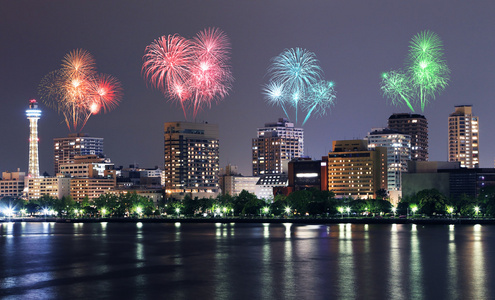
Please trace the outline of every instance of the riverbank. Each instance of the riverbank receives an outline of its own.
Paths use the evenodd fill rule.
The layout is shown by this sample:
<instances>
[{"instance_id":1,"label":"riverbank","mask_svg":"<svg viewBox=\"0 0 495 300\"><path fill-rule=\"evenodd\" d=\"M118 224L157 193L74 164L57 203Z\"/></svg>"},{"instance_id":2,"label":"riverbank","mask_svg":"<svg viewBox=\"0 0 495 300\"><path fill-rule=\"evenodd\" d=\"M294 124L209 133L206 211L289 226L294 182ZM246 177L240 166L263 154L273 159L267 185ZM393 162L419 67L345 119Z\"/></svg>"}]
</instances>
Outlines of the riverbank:
<instances>
[{"instance_id":1,"label":"riverbank","mask_svg":"<svg viewBox=\"0 0 495 300\"><path fill-rule=\"evenodd\" d=\"M466 224L471 225L475 224L486 225L495 225L495 219L479 218L81 218L73 219L51 218L13 218L0 220L0 222L46 222L69 223L96 223L100 222L123 223L135 223L139 222L144 223L232 223L272 223L276 224L283 223L306 224L337 224L341 223L360 224L453 224Z\"/></svg>"}]
</instances>

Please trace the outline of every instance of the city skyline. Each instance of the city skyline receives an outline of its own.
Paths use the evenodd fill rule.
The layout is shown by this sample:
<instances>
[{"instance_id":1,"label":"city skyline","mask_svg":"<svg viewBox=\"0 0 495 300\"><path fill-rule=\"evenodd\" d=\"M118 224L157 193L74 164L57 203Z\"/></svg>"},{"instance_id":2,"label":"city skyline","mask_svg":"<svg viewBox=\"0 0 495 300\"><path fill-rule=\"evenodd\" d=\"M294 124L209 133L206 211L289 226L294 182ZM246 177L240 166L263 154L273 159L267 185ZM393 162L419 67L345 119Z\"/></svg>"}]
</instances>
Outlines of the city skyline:
<instances>
[{"instance_id":1,"label":"city skyline","mask_svg":"<svg viewBox=\"0 0 495 300\"><path fill-rule=\"evenodd\" d=\"M305 125L305 155L317 159L331 150L332 140L362 139L373 127L385 127L390 114L408 112L407 107L393 107L380 92L380 73L402 66L410 37L424 30L432 30L442 39L448 64L451 71L449 86L426 107L424 114L428 120L429 140L429 160L448 161L448 116L456 105L471 105L480 119L480 167L493 167L495 142L489 135L490 129L495 127L495 119L490 118L495 94L492 85L495 61L491 59L495 46L490 30L495 24L491 16L495 4L442 1L416 1L412 3L349 1L343 3L332 1L318 1L307 3L300 1L276 1L268 3L221 1L206 4L199 1L187 1L176 3L144 3L137 1L106 1L97 5L85 1L41 3L33 1L17 1L6 4L0 14L2 44L0 58L2 88L0 92L2 140L7 142L0 149L0 171L28 170L29 124L23 115L29 99L39 99L38 86L45 74L59 67L61 58L72 50L82 48L92 53L99 68L119 78L123 85L124 96L119 106L110 113L93 116L82 132L105 139L105 153L118 167L136 163L143 167L163 166L163 123L185 120L180 106L166 100L160 92L147 87L140 70L145 47L160 36L177 33L183 36L192 36L203 28L218 27L227 34L232 45L231 60L234 83L229 96L198 114L197 120L219 125L220 165L237 164L242 174L251 175L251 142L260 126L284 116L282 108L267 104L261 89L268 80L267 71L271 59L285 49L300 47L315 53L327 77L335 82L337 97L331 111L321 118L311 118ZM46 171L53 175L53 139L67 137L69 133L61 115L40 103L43 115L38 124L40 174Z\"/></svg>"}]
</instances>

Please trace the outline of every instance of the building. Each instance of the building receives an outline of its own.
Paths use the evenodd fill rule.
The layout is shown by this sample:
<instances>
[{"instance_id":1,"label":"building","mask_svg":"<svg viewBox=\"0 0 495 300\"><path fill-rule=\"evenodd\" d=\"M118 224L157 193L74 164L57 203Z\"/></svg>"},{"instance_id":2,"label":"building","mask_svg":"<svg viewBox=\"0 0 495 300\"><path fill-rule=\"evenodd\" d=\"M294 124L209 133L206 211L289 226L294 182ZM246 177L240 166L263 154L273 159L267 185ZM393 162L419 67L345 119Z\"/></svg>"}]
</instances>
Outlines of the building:
<instances>
[{"instance_id":1,"label":"building","mask_svg":"<svg viewBox=\"0 0 495 300\"><path fill-rule=\"evenodd\" d=\"M374 149L377 147L385 147L387 150L387 189L389 192L401 190L401 178L403 173L407 171L407 163L411 158L411 140L410 136L394 130L386 129L380 128L382 129L374 129L367 135L366 139L368 143L368 149Z\"/></svg>"},{"instance_id":2,"label":"building","mask_svg":"<svg viewBox=\"0 0 495 300\"><path fill-rule=\"evenodd\" d=\"M289 162L288 169L288 184L289 192L311 189L324 190L326 189L327 182L326 181L326 164L322 164L322 160L313 160L309 158L297 158Z\"/></svg>"},{"instance_id":3,"label":"building","mask_svg":"<svg viewBox=\"0 0 495 300\"><path fill-rule=\"evenodd\" d=\"M9 172L7 171L2 173L2 178L0 181L0 198L5 197L11 197L15 198L23 196L23 192L25 185L25 172L20 172L20 169L18 169L17 172Z\"/></svg>"},{"instance_id":4,"label":"building","mask_svg":"<svg viewBox=\"0 0 495 300\"><path fill-rule=\"evenodd\" d=\"M472 105L463 105L459 106L455 106L455 112L449 115L449 162L460 162L460 167L471 168L477 168L479 165L479 121L478 117L472 115Z\"/></svg>"},{"instance_id":5,"label":"building","mask_svg":"<svg viewBox=\"0 0 495 300\"><path fill-rule=\"evenodd\" d=\"M60 173L59 166L62 164L69 164L74 163L75 156L92 155L97 155L103 157L104 155L103 138L90 137L86 134L82 133L71 133L68 137L62 138L54 138L54 170L55 174Z\"/></svg>"},{"instance_id":6,"label":"building","mask_svg":"<svg viewBox=\"0 0 495 300\"><path fill-rule=\"evenodd\" d=\"M416 161L428 161L428 124L427 119L423 115L407 113L398 113L390 116L388 120L388 128L402 133L411 136L411 160Z\"/></svg>"},{"instance_id":7,"label":"building","mask_svg":"<svg viewBox=\"0 0 495 300\"><path fill-rule=\"evenodd\" d=\"M287 163L294 158L303 156L304 150L304 135L303 129L294 127L294 124L281 117L276 123L266 123L265 127L257 129L257 137L252 140L252 154L253 176L258 176L266 174L272 174L283 173L287 171Z\"/></svg>"},{"instance_id":8,"label":"building","mask_svg":"<svg viewBox=\"0 0 495 300\"><path fill-rule=\"evenodd\" d=\"M59 174L70 177L92 178L97 177L106 177L105 172L114 169L114 164L110 162L110 159L100 157L96 155L83 155L81 156L75 156L73 162L74 163L64 163L59 165Z\"/></svg>"},{"instance_id":9,"label":"building","mask_svg":"<svg viewBox=\"0 0 495 300\"><path fill-rule=\"evenodd\" d=\"M219 183L222 195L227 195L236 196L240 194L244 189L250 193L255 194L256 192L256 184L261 177L255 176L244 176L240 174L238 170L238 166L229 164L224 168L220 169Z\"/></svg>"},{"instance_id":10,"label":"building","mask_svg":"<svg viewBox=\"0 0 495 300\"><path fill-rule=\"evenodd\" d=\"M29 160L28 177L39 177L39 165L38 142L38 121L41 116L41 111L38 107L37 102L34 98L29 101L29 108L26 112L26 115L30 123L29 149Z\"/></svg>"},{"instance_id":11,"label":"building","mask_svg":"<svg viewBox=\"0 0 495 300\"><path fill-rule=\"evenodd\" d=\"M403 196L411 196L425 189L436 189L448 198L456 200L461 199L464 195L474 199L479 196L485 188L495 187L495 168L464 168L460 167L460 162L414 162L410 161L408 173L405 173L403 177Z\"/></svg>"},{"instance_id":12,"label":"building","mask_svg":"<svg viewBox=\"0 0 495 300\"><path fill-rule=\"evenodd\" d=\"M70 194L74 201L80 202L84 200L86 197L91 201L112 190L115 189L116 183L115 177L103 178L98 177L96 178L82 178L77 177L73 178L70 178Z\"/></svg>"},{"instance_id":13,"label":"building","mask_svg":"<svg viewBox=\"0 0 495 300\"><path fill-rule=\"evenodd\" d=\"M278 189L285 189L288 185L288 174L266 174L261 176L256 185L256 191L255 195L256 195L258 199L272 200L277 193Z\"/></svg>"},{"instance_id":14,"label":"building","mask_svg":"<svg viewBox=\"0 0 495 300\"><path fill-rule=\"evenodd\" d=\"M165 188L167 197L175 197L182 198L187 194L191 194L192 197L215 197L219 192L219 184L218 180L219 172L219 138L218 125L205 123L175 122L170 122L164 124L164 156Z\"/></svg>"},{"instance_id":15,"label":"building","mask_svg":"<svg viewBox=\"0 0 495 300\"><path fill-rule=\"evenodd\" d=\"M26 196L28 200L34 200L46 195L60 199L65 196L70 196L70 184L71 178L65 177L27 177L25 185L27 188L27 194Z\"/></svg>"},{"instance_id":16,"label":"building","mask_svg":"<svg viewBox=\"0 0 495 300\"><path fill-rule=\"evenodd\" d=\"M368 143L364 140L344 140L340 141L333 141L333 151L328 154L327 163L328 181L326 189L334 192L336 197L340 198L349 197L356 199L365 199L376 198L376 191L383 189L387 189L387 149L383 147L376 147L372 150L368 150Z\"/></svg>"}]
</instances>

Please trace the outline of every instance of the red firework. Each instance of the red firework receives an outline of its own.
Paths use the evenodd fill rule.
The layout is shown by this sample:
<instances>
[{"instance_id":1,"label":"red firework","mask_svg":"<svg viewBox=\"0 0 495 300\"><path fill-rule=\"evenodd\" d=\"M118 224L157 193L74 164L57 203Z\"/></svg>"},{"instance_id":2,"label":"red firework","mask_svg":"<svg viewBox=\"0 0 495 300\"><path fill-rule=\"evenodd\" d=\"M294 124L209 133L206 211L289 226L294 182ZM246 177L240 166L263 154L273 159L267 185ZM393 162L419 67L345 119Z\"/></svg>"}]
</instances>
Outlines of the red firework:
<instances>
[{"instance_id":1,"label":"red firework","mask_svg":"<svg viewBox=\"0 0 495 300\"><path fill-rule=\"evenodd\" d=\"M96 72L95 61L89 52L81 49L77 49L66 55L63 60L61 69L50 73L44 77L40 85L39 93L44 103L56 109L63 114L69 130L82 130L90 116L99 112L101 108L106 112L116 107L122 96L122 88L119 81L115 78L109 75L102 74L100 75Z\"/></svg>"},{"instance_id":2,"label":"red firework","mask_svg":"<svg viewBox=\"0 0 495 300\"><path fill-rule=\"evenodd\" d=\"M143 75L152 86L164 92L165 96L180 103L186 119L188 110L192 108L193 119L204 106L210 106L213 100L219 100L227 95L233 80L230 68L228 64L230 44L226 35L220 29L212 28L200 32L191 42L177 34L160 37L145 49L144 61L142 69Z\"/></svg>"}]
</instances>

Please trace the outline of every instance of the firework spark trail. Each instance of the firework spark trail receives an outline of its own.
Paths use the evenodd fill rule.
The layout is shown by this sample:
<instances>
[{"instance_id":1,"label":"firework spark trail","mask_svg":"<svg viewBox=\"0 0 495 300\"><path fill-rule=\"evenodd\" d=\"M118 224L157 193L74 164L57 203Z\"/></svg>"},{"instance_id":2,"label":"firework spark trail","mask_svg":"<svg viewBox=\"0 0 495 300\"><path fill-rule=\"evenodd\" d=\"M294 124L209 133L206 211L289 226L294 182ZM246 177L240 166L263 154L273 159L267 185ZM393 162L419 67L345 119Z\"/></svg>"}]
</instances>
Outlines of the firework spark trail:
<instances>
[{"instance_id":1,"label":"firework spark trail","mask_svg":"<svg viewBox=\"0 0 495 300\"><path fill-rule=\"evenodd\" d=\"M44 103L48 106L55 109L64 116L65 121L69 130L82 130L91 115L99 113L101 107L105 113L116 107L120 101L123 94L120 82L115 78L109 75L96 73L96 65L94 59L88 51L80 49L76 49L66 55L63 59L61 69L48 73L42 80L39 87L39 93Z\"/></svg>"},{"instance_id":2,"label":"firework spark trail","mask_svg":"<svg viewBox=\"0 0 495 300\"><path fill-rule=\"evenodd\" d=\"M176 34L161 37L145 48L142 70L144 78L154 87L162 91L167 98L179 101L187 121L188 110L192 109L193 120L205 106L210 106L213 101L222 99L229 93L233 80L231 69L229 64L230 56L230 45L227 35L218 28L210 28L199 32L194 39L188 40Z\"/></svg>"},{"instance_id":3,"label":"firework spark trail","mask_svg":"<svg viewBox=\"0 0 495 300\"><path fill-rule=\"evenodd\" d=\"M295 110L295 120L298 121L298 111L301 109L308 112L302 124L303 126L316 110L320 115L325 113L329 108L335 99L335 91L332 83L322 80L323 76L323 72L314 53L300 48L294 49L287 49L279 55L273 58L270 66L268 72L270 79L269 83L263 87L263 93L269 103L281 106L288 119L290 119L285 106L287 104L291 105Z\"/></svg>"},{"instance_id":4,"label":"firework spark trail","mask_svg":"<svg viewBox=\"0 0 495 300\"><path fill-rule=\"evenodd\" d=\"M406 70L392 71L382 76L381 88L383 95L391 100L393 104L397 105L403 102L414 112L413 103L418 102L423 113L426 106L431 100L435 99L436 95L442 92L448 84L450 71L445 60L443 53L443 45L437 34L429 31L423 31L414 36L410 43L408 56L406 62Z\"/></svg>"}]
</instances>

